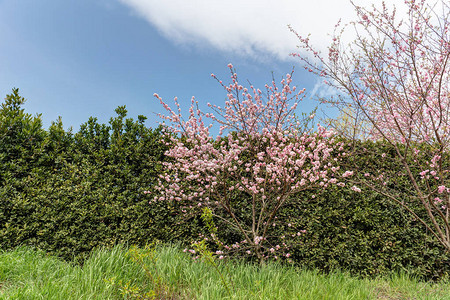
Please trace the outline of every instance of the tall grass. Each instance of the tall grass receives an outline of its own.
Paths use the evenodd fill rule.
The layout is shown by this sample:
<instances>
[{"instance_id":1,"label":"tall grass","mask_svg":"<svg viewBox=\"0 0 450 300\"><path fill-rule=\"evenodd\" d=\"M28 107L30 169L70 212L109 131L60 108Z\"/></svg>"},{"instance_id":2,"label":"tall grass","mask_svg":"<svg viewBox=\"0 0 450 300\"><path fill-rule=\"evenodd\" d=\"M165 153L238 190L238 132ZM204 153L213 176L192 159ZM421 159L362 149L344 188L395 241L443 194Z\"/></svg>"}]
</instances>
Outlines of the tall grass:
<instances>
[{"instance_id":1,"label":"tall grass","mask_svg":"<svg viewBox=\"0 0 450 300\"><path fill-rule=\"evenodd\" d=\"M132 256L130 249L123 246L117 246L111 249L95 250L83 266L74 265L29 248L20 248L10 251L0 252L0 299L160 299L450 299L450 282L433 283L419 282L405 274L372 280L354 278L344 272L335 272L325 275L315 271L301 270L272 263L262 266L251 265L240 262L232 262L218 263L218 271L206 262L195 261L176 247L165 245L151 250L150 255ZM232 282L231 296L222 283L219 272Z\"/></svg>"}]
</instances>

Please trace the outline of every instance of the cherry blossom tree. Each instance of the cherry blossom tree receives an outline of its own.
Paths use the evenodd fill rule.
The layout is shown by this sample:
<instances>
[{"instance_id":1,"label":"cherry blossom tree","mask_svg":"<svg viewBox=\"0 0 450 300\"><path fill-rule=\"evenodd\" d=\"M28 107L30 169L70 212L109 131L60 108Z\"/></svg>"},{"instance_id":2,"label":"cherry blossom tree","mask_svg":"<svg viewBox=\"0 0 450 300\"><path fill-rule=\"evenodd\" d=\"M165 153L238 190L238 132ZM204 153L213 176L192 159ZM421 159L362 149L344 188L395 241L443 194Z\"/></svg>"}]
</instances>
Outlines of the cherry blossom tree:
<instances>
[{"instance_id":1,"label":"cherry blossom tree","mask_svg":"<svg viewBox=\"0 0 450 300\"><path fill-rule=\"evenodd\" d=\"M303 37L290 28L298 37L302 48L308 51L310 55L293 54L304 61L306 69L324 78L327 84L336 88L341 92L341 96L330 101L339 108L352 107L362 112L363 119L371 124L369 134L373 140L385 140L395 148L395 158L403 168L403 175L407 177L411 185L411 191L406 192L409 200L405 201L392 189L388 189L387 180L378 174L365 174L362 184L376 190L399 204L411 213L437 238L447 251L450 251L450 168L449 164L450 136L450 12L448 1L437 2L432 5L423 0L406 0L407 14L399 18L395 9L391 10L383 3L379 9L375 6L365 8L353 4L358 16L357 20L345 26L337 25L327 55L323 55L311 45L308 37ZM414 201L426 210L426 216L420 218L410 206ZM351 28L356 40L346 46L343 41L343 36Z\"/></svg>"},{"instance_id":2,"label":"cherry blossom tree","mask_svg":"<svg viewBox=\"0 0 450 300\"><path fill-rule=\"evenodd\" d=\"M288 244L281 242L277 243L270 239L271 230L276 224L278 211L285 205L300 200L292 195L311 188L322 190L331 184L338 183L333 174L340 168L334 166L335 159L331 152L336 151L332 132L319 125L313 131L312 116L296 117L295 111L303 97L305 90L297 90L295 86L291 88L292 72L282 79L280 88L274 83L265 86L265 93L252 86L247 88L239 84L237 74L230 63L231 83L226 86L212 74L227 92L227 99L224 107L208 104L212 112L204 113L198 108L198 102L192 98L187 119L183 118L179 103L175 97L176 110L171 109L159 95L155 94L169 114L160 116L170 124L168 131L171 141L171 148L165 154L173 160L164 164L166 173L161 175L161 180L158 188L160 192L152 201L180 201L186 204L183 213L198 215L207 212L211 214L213 218L232 229L240 237L231 245L222 245L217 236L217 229L211 230L208 238L223 246L217 253L222 257L222 251L235 252L245 255L252 255L262 262L271 256L282 255L289 257ZM215 137L210 133L215 129L220 133ZM249 211L242 213L242 207L246 207ZM301 229L296 229L297 235L301 236ZM209 119L210 125L204 123ZM282 241L281 237L275 241Z\"/></svg>"}]
</instances>

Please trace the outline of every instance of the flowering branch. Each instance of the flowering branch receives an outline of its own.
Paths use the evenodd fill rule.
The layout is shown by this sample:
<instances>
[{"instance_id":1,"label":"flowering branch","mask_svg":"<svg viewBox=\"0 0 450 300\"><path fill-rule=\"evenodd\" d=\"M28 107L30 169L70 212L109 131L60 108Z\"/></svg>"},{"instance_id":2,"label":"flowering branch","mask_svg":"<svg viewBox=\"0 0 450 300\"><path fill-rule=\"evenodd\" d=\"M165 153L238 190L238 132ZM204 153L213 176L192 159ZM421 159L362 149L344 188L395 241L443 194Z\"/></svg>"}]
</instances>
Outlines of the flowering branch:
<instances>
[{"instance_id":1,"label":"flowering branch","mask_svg":"<svg viewBox=\"0 0 450 300\"><path fill-rule=\"evenodd\" d=\"M356 35L354 42L347 47L343 47L342 34L346 27L334 34L328 57L323 57L310 45L308 40L297 34L303 49L314 54L312 59L295 53L294 56L300 57L310 71L325 78L327 83L340 91L347 96L333 102L338 108L354 107L363 113L365 120L371 123L369 135L374 140L383 139L392 145L415 194L410 201L418 201L425 210L432 225L428 227L446 249L450 252L450 178L449 174L450 126L450 10L447 2L440 1L441 14L436 12L437 5L433 7L428 6L425 0L409 0L405 2L409 11L403 20L398 21L395 9L390 12L384 3L380 8L367 9L353 4L358 15L358 20L351 23ZM391 199L396 198L395 194L389 194ZM425 224L425 220L419 219Z\"/></svg>"}]
</instances>

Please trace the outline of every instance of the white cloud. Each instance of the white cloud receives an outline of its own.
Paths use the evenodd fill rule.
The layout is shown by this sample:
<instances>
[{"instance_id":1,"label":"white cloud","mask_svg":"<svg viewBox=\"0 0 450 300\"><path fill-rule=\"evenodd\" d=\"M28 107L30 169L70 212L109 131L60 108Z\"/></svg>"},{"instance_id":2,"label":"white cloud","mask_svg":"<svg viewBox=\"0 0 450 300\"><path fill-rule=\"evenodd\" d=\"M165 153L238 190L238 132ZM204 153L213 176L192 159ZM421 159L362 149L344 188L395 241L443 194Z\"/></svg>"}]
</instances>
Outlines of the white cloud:
<instances>
[{"instance_id":1,"label":"white cloud","mask_svg":"<svg viewBox=\"0 0 450 300\"><path fill-rule=\"evenodd\" d=\"M260 58L268 55L284 60L288 59L290 53L297 51L298 40L288 29L286 25L291 24L296 31L303 35L312 34L311 41L321 49L325 49L329 42L329 36L338 20L342 19L344 23L354 19L356 15L352 6L348 0L182 0L118 0L134 9L136 13L144 18L158 29L165 37L173 42L200 47L208 46L226 52L230 52ZM403 0L388 0L387 5L394 3L398 6L402 6ZM361 5L368 6L372 1L364 0L354 1ZM379 5L382 1L372 0Z\"/></svg>"},{"instance_id":2,"label":"white cloud","mask_svg":"<svg viewBox=\"0 0 450 300\"><path fill-rule=\"evenodd\" d=\"M324 82L323 78L317 78L315 83L310 93L308 94L312 95L311 97L317 99L315 98L319 99L324 98L329 99L332 97L337 97L340 93L336 88L332 87Z\"/></svg>"}]
</instances>

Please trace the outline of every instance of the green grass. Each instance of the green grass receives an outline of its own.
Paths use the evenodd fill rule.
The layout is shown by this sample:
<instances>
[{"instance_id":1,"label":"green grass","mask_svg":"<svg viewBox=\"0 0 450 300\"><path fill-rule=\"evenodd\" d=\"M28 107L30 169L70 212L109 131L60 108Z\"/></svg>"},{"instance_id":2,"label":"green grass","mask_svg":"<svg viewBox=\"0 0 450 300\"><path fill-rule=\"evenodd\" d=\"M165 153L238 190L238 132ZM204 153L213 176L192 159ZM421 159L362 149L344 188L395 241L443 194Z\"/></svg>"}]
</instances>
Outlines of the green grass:
<instances>
[{"instance_id":1,"label":"green grass","mask_svg":"<svg viewBox=\"0 0 450 300\"><path fill-rule=\"evenodd\" d=\"M236 262L223 263L218 265L220 271L225 277L230 287L231 297L221 280L220 275L211 264L194 260L174 246L158 246L148 253L137 248L130 252L125 246L117 246L112 249L95 250L83 266L73 265L41 252L26 248L0 252L0 299L160 299L334 299L450 299L450 282L435 283L419 282L404 274L390 277L371 280L352 277L344 272L336 272L326 275L315 271L303 270L270 263L262 267Z\"/></svg>"}]
</instances>

